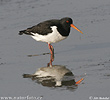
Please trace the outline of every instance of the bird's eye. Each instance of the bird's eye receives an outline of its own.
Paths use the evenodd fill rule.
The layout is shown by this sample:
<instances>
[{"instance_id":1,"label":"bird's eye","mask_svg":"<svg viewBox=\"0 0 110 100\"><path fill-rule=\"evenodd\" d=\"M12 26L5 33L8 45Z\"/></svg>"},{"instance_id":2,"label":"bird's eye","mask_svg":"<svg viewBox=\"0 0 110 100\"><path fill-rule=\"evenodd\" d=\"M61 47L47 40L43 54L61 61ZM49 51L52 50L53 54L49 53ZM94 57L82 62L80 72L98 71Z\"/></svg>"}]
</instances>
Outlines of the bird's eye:
<instances>
[{"instance_id":1,"label":"bird's eye","mask_svg":"<svg viewBox=\"0 0 110 100\"><path fill-rule=\"evenodd\" d=\"M65 21L68 23L69 23L69 21Z\"/></svg>"}]
</instances>

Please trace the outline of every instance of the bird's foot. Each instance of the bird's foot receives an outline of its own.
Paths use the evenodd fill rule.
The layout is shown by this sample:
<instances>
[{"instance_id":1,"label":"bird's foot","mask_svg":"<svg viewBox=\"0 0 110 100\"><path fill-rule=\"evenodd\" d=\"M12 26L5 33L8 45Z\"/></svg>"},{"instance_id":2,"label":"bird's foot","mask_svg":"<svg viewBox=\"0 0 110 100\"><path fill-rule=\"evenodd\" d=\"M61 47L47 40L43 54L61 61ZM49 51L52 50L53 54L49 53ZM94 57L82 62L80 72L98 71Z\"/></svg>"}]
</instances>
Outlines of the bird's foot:
<instances>
[{"instance_id":1,"label":"bird's foot","mask_svg":"<svg viewBox=\"0 0 110 100\"><path fill-rule=\"evenodd\" d=\"M47 67L53 67L52 64L48 63L47 62Z\"/></svg>"}]
</instances>

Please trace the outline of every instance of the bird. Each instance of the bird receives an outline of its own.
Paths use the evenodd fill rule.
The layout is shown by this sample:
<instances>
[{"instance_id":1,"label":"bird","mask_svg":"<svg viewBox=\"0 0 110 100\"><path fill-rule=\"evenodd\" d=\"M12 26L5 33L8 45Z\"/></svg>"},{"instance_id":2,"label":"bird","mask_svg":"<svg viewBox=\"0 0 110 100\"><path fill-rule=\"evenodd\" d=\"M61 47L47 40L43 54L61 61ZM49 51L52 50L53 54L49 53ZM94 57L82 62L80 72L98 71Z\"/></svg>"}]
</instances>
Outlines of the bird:
<instances>
[{"instance_id":1,"label":"bird","mask_svg":"<svg viewBox=\"0 0 110 100\"><path fill-rule=\"evenodd\" d=\"M73 23L73 22L72 18L68 17L63 17L65 18L57 19L52 19L41 22L38 24L28 28L24 30L19 31L19 35L20 35L24 34L29 35L34 39L37 41L46 42L48 45L49 51L50 49L51 58L49 64L48 62L48 66L52 67L52 63L54 60L54 49L52 45L51 44L51 43L55 43L65 39L69 36L70 30L71 27L75 29L81 33L83 34L83 32L76 27Z\"/></svg>"}]
</instances>

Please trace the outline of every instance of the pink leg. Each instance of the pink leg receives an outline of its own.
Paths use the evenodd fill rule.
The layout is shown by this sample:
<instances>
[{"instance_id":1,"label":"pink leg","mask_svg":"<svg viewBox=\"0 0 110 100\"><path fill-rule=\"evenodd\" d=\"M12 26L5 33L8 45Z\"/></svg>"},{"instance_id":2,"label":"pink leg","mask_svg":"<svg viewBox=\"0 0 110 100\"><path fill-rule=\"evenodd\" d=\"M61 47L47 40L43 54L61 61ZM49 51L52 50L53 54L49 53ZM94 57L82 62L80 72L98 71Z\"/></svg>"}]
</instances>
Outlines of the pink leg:
<instances>
[{"instance_id":1,"label":"pink leg","mask_svg":"<svg viewBox=\"0 0 110 100\"><path fill-rule=\"evenodd\" d=\"M52 66L52 62L54 61L54 49L52 45L48 43L48 45L51 55L50 61L49 65Z\"/></svg>"}]
</instances>

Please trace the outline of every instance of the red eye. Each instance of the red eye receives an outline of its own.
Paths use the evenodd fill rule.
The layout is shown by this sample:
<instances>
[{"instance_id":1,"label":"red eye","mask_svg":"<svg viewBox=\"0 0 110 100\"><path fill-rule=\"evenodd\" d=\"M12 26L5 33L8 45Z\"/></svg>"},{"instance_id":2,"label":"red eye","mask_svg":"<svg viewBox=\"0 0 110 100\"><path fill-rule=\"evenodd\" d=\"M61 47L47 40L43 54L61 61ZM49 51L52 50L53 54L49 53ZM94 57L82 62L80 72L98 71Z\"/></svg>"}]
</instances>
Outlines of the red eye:
<instances>
[{"instance_id":1,"label":"red eye","mask_svg":"<svg viewBox=\"0 0 110 100\"><path fill-rule=\"evenodd\" d=\"M65 21L68 23L69 23L69 21Z\"/></svg>"}]
</instances>

